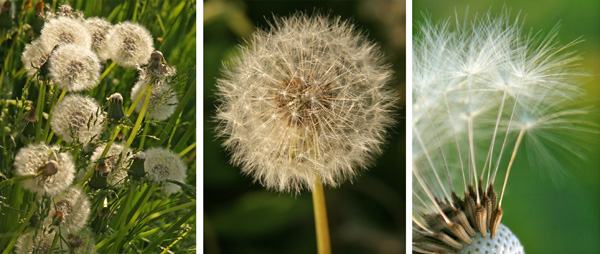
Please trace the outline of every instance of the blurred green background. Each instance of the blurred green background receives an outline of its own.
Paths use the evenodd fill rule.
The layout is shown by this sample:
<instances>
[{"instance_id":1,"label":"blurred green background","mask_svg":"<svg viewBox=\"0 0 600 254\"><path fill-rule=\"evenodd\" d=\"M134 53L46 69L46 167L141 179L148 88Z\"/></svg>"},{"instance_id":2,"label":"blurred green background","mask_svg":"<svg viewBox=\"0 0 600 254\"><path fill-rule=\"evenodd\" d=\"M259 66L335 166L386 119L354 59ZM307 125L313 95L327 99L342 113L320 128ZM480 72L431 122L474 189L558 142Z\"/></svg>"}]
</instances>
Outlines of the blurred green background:
<instances>
[{"instance_id":1,"label":"blurred green background","mask_svg":"<svg viewBox=\"0 0 600 254\"><path fill-rule=\"evenodd\" d=\"M325 188L333 253L404 253L405 211L405 118L404 110L405 77L405 1L204 1L204 52L203 99L204 117L204 249L206 254L226 253L317 253L311 195L307 191L297 195L267 191L248 177L242 176L239 169L229 164L229 154L220 147L221 140L215 137L213 118L215 114L215 81L219 77L222 63L228 61L237 51L236 45L244 42L254 30L268 28L267 22L274 16L286 16L297 11L329 13L352 21L361 31L365 31L370 40L379 44L396 73L392 86L397 89L400 99L397 115L398 124L391 132L383 154L377 158L376 165L366 171L352 183L345 183L336 189Z\"/></svg>"},{"instance_id":2,"label":"blurred green background","mask_svg":"<svg viewBox=\"0 0 600 254\"><path fill-rule=\"evenodd\" d=\"M477 13L481 14L486 12L501 13L504 7L510 9L513 19L520 12L525 19L524 31L531 29L535 32L541 30L544 35L557 24L560 24L558 41L563 45L580 38L585 40L571 48L582 55L581 69L590 76L580 78L580 82L586 91L584 98L579 102L579 106L588 107L591 112L588 120L597 125L593 128L596 134L586 136L586 142L572 144L583 150L584 159L566 164L565 174L558 177L560 181L551 181L554 173L531 165L527 160L527 155L522 148L517 156L514 168L511 172L503 205L504 213L502 223L508 226L517 236L525 247L526 253L600 253L600 156L599 119L600 99L600 1L594 0L568 1L561 0L535 1L506 0L502 1L444 1L425 0L413 2L413 19L414 25L423 20L423 13L434 21L442 21L453 17L456 13L461 21L466 11L471 18ZM574 158L558 155L558 160L567 161ZM564 133L565 138L574 133Z\"/></svg>"}]
</instances>

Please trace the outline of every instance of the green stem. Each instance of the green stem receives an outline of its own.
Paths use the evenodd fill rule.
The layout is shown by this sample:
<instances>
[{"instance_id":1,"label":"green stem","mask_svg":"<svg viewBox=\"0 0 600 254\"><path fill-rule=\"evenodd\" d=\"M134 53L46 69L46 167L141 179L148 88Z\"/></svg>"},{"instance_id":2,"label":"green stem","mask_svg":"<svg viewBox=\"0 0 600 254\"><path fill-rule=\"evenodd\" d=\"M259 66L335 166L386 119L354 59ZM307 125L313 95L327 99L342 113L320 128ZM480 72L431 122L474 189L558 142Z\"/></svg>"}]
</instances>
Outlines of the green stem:
<instances>
[{"instance_id":1,"label":"green stem","mask_svg":"<svg viewBox=\"0 0 600 254\"><path fill-rule=\"evenodd\" d=\"M144 118L146 112L148 108L152 92L153 86L149 84L147 92L147 96L145 98L144 103L136 121L136 122L127 140L123 149L123 153L125 153L132 143L135 138L138 131Z\"/></svg>"},{"instance_id":2,"label":"green stem","mask_svg":"<svg viewBox=\"0 0 600 254\"><path fill-rule=\"evenodd\" d=\"M196 147L196 142L195 142L189 146L182 151L178 154L181 158L182 157L190 151Z\"/></svg>"},{"instance_id":3,"label":"green stem","mask_svg":"<svg viewBox=\"0 0 600 254\"><path fill-rule=\"evenodd\" d=\"M44 106L45 93L46 87L46 82L42 81L40 85L40 90L39 92L38 99L36 107L36 113L38 117L38 120L36 126L36 135L35 142L38 143L41 141L42 129L41 124L42 126L42 118Z\"/></svg>"},{"instance_id":4,"label":"green stem","mask_svg":"<svg viewBox=\"0 0 600 254\"><path fill-rule=\"evenodd\" d=\"M5 181L0 182L0 189L4 188L6 186L10 185L23 181L34 178L40 175L42 173L41 171L37 174L27 175L21 176L17 176L9 179L3 180Z\"/></svg>"},{"instance_id":5,"label":"green stem","mask_svg":"<svg viewBox=\"0 0 600 254\"><path fill-rule=\"evenodd\" d=\"M141 138L139 148L141 150L143 150L144 145L147 134L149 127L149 125L150 121L146 121L145 123L143 132Z\"/></svg>"}]
</instances>

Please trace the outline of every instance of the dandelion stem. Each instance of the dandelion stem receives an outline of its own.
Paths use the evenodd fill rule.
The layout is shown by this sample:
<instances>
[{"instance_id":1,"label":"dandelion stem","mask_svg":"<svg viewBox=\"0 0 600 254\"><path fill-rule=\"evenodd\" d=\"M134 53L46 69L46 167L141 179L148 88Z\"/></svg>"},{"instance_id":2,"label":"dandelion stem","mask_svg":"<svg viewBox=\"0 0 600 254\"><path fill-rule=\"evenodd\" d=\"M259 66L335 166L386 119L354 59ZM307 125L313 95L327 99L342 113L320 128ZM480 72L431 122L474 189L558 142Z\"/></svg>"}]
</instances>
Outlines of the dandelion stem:
<instances>
[{"instance_id":1,"label":"dandelion stem","mask_svg":"<svg viewBox=\"0 0 600 254\"><path fill-rule=\"evenodd\" d=\"M182 151L178 154L181 158L182 157L190 151L196 147L196 142L195 142L189 146Z\"/></svg>"},{"instance_id":2,"label":"dandelion stem","mask_svg":"<svg viewBox=\"0 0 600 254\"><path fill-rule=\"evenodd\" d=\"M113 62L104 70L103 74L100 77L97 83L100 83L108 74L116 65L116 64L117 63Z\"/></svg>"},{"instance_id":3,"label":"dandelion stem","mask_svg":"<svg viewBox=\"0 0 600 254\"><path fill-rule=\"evenodd\" d=\"M149 127L149 121L146 121L145 123L143 132L141 138L139 148L141 150L143 150L144 145L146 137Z\"/></svg>"},{"instance_id":4,"label":"dandelion stem","mask_svg":"<svg viewBox=\"0 0 600 254\"><path fill-rule=\"evenodd\" d=\"M125 153L132 143L139 129L144 118L146 112L148 108L152 92L153 85L149 85L148 87L149 87L147 91L147 95L145 98L144 103L138 117L134 126L131 132L123 149L123 153Z\"/></svg>"},{"instance_id":5,"label":"dandelion stem","mask_svg":"<svg viewBox=\"0 0 600 254\"><path fill-rule=\"evenodd\" d=\"M41 140L42 130L42 126L41 128L42 121L41 117L43 113L44 105L45 94L46 86L46 82L41 82L40 87L40 89L36 106L36 113L38 117L38 120L36 124L36 136L35 140L38 144Z\"/></svg>"},{"instance_id":6,"label":"dandelion stem","mask_svg":"<svg viewBox=\"0 0 600 254\"><path fill-rule=\"evenodd\" d=\"M329 232L327 217L326 208L325 198L322 183L318 175L315 179L314 188L312 191L313 205L314 209L316 232L317 238L318 254L330 254L331 252Z\"/></svg>"},{"instance_id":7,"label":"dandelion stem","mask_svg":"<svg viewBox=\"0 0 600 254\"><path fill-rule=\"evenodd\" d=\"M510 171L522 139L526 131L526 127L523 127L520 132L515 145L513 149L513 152L511 156L505 177L505 178L500 198L498 205L498 207L501 207L501 205L507 182Z\"/></svg>"}]
</instances>

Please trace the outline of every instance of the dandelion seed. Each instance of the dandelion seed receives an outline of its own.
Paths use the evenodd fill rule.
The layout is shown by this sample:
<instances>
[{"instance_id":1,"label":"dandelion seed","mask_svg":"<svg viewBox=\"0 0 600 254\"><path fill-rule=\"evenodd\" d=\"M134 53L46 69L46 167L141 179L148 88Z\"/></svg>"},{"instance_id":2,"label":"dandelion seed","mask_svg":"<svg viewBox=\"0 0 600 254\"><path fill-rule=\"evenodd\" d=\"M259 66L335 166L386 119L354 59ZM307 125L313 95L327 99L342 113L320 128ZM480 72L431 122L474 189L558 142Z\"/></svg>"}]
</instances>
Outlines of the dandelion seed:
<instances>
[{"instance_id":1,"label":"dandelion seed","mask_svg":"<svg viewBox=\"0 0 600 254\"><path fill-rule=\"evenodd\" d=\"M413 61L413 177L415 185L413 196L413 250L417 253L447 252L462 253L524 253L523 247L513 233L500 222L503 216L502 202L509 173L522 140L532 137L547 137L546 128L570 129L569 117L580 114L580 110L565 109L565 103L579 95L579 89L573 85L575 74L572 69L578 58L565 50L569 45L560 48L554 41L556 30L544 38L521 35L522 28L518 17L511 23L506 14L494 18L489 14L453 31L448 24L435 25L428 21L419 27L419 35L414 38ZM505 170L504 185L499 193L495 191L496 176ZM532 157L537 157L533 152L527 154ZM546 163L540 159L536 164ZM548 119L563 119L555 122ZM459 195L462 189L464 196ZM536 144L543 146L544 142Z\"/></svg>"},{"instance_id":2,"label":"dandelion seed","mask_svg":"<svg viewBox=\"0 0 600 254\"><path fill-rule=\"evenodd\" d=\"M61 46L69 44L75 44L87 49L90 49L92 40L86 28L76 19L65 17L56 17L58 18L51 19L45 23L41 31L40 40L49 48L53 48L57 45Z\"/></svg>"},{"instance_id":3,"label":"dandelion seed","mask_svg":"<svg viewBox=\"0 0 600 254\"><path fill-rule=\"evenodd\" d=\"M100 64L97 56L91 50L75 45L67 45L59 47L50 57L49 75L51 79L60 89L73 92L90 90L96 86L100 75Z\"/></svg>"},{"instance_id":4,"label":"dandelion seed","mask_svg":"<svg viewBox=\"0 0 600 254\"><path fill-rule=\"evenodd\" d=\"M366 168L380 151L388 127L394 123L392 116L396 94L388 86L392 73L387 65L383 64L382 57L374 45L369 42L350 24L337 18L331 19L319 15L311 17L303 14L297 14L287 18L276 18L269 31L256 31L247 45L241 47L240 56L222 71L224 78L218 80L218 96L219 104L216 117L219 122L218 131L220 136L224 137L224 145L232 154L232 163L241 167L243 172L270 189L294 192L313 188L316 176L325 184L333 187L360 174L357 169Z\"/></svg>"},{"instance_id":5,"label":"dandelion seed","mask_svg":"<svg viewBox=\"0 0 600 254\"><path fill-rule=\"evenodd\" d=\"M50 122L52 130L58 135L62 136L64 140L68 142L77 141L86 144L101 135L104 128L103 123L105 117L95 100L89 97L75 94L71 94L66 96L65 96L63 100L54 106Z\"/></svg>"},{"instance_id":6,"label":"dandelion seed","mask_svg":"<svg viewBox=\"0 0 600 254\"><path fill-rule=\"evenodd\" d=\"M102 18L94 17L86 19L84 25L88 30L92 40L91 48L98 56L99 60L105 60L110 58L110 53L107 49L106 45L108 33L113 26L110 22Z\"/></svg>"},{"instance_id":7,"label":"dandelion seed","mask_svg":"<svg viewBox=\"0 0 600 254\"><path fill-rule=\"evenodd\" d=\"M37 39L26 45L24 50L22 54L22 60L24 68L27 72L28 76L32 76L41 69L42 66L46 63L51 52L52 48L48 48L46 44L39 39Z\"/></svg>"},{"instance_id":8,"label":"dandelion seed","mask_svg":"<svg viewBox=\"0 0 600 254\"><path fill-rule=\"evenodd\" d=\"M124 166L131 160L131 149L128 148L122 157L124 145L113 143L104 157L100 158L103 152L106 147L106 144L97 147L92 155L90 159L92 163L91 166L92 166L97 162L101 160L107 179L107 183L112 186L118 187L122 186L124 180L128 175L126 170L124 170Z\"/></svg>"},{"instance_id":9,"label":"dandelion seed","mask_svg":"<svg viewBox=\"0 0 600 254\"><path fill-rule=\"evenodd\" d=\"M175 153L170 150L158 147L154 148L150 148L145 151L146 158L144 162L144 167L150 179L156 182L162 183L162 189L165 194L172 194L180 191L181 187L175 183L165 182L169 180L183 183L187 176L186 172L187 168L182 159Z\"/></svg>"},{"instance_id":10,"label":"dandelion seed","mask_svg":"<svg viewBox=\"0 0 600 254\"><path fill-rule=\"evenodd\" d=\"M170 85L165 82L157 82L159 83L154 83L154 85L150 99L147 117L154 120L163 121L169 118L174 112L177 106L178 100L175 92ZM142 90L148 84L146 80L140 79L133 87L131 93L131 101L135 100ZM137 103L135 110L139 113L143 107L143 103ZM145 94L139 102L143 102L148 94Z\"/></svg>"},{"instance_id":11,"label":"dandelion seed","mask_svg":"<svg viewBox=\"0 0 600 254\"><path fill-rule=\"evenodd\" d=\"M85 193L80 189L76 187L71 187L53 199L53 204L51 205L50 212L44 221L44 225L47 226L60 227L61 233L67 233L65 234L76 233L85 227L90 213L90 203Z\"/></svg>"},{"instance_id":12,"label":"dandelion seed","mask_svg":"<svg viewBox=\"0 0 600 254\"><path fill-rule=\"evenodd\" d=\"M43 144L30 144L25 147L20 149L14 160L15 171L18 176L39 175L31 179L28 179L23 182L23 187L28 190L36 193L54 196L69 187L74 178L75 170L75 166L70 154L59 151L61 147L55 146L47 146Z\"/></svg>"},{"instance_id":13,"label":"dandelion seed","mask_svg":"<svg viewBox=\"0 0 600 254\"><path fill-rule=\"evenodd\" d=\"M118 64L125 67L134 67L137 65L142 65L147 63L153 51L153 40L151 35L146 28L138 24L130 22L123 22L116 25L109 33L105 46L108 48L103 50L109 51L110 60L111 59Z\"/></svg>"}]
</instances>

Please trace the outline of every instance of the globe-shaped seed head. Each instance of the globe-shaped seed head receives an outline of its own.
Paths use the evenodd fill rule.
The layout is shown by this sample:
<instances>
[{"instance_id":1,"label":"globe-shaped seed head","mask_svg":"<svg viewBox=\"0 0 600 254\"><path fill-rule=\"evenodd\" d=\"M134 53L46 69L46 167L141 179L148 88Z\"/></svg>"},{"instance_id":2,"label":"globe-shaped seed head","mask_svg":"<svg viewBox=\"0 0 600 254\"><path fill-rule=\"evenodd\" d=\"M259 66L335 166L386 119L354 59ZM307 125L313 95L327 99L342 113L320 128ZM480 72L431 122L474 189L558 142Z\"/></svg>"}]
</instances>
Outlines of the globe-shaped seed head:
<instances>
[{"instance_id":1,"label":"globe-shaped seed head","mask_svg":"<svg viewBox=\"0 0 600 254\"><path fill-rule=\"evenodd\" d=\"M77 140L82 143L86 144L99 136L103 130L103 122L105 117L95 100L87 96L73 94L69 94L60 102L56 104L53 109L52 116L50 120L51 128L57 135L62 136L65 141L70 142Z\"/></svg>"},{"instance_id":2,"label":"globe-shaped seed head","mask_svg":"<svg viewBox=\"0 0 600 254\"><path fill-rule=\"evenodd\" d=\"M49 75L51 79L60 89L73 92L78 91L85 91L90 90L97 85L100 74L100 69L101 67L98 58L91 50L74 44L59 46L50 56Z\"/></svg>"},{"instance_id":3,"label":"globe-shaped seed head","mask_svg":"<svg viewBox=\"0 0 600 254\"><path fill-rule=\"evenodd\" d=\"M60 152L60 147L56 146L48 146L44 144L29 144L19 150L14 160L15 172L17 176L38 175L37 177L23 181L23 187L28 190L40 194L53 196L58 194L70 186L73 182L75 171L75 166L71 155L65 152Z\"/></svg>"},{"instance_id":4,"label":"globe-shaped seed head","mask_svg":"<svg viewBox=\"0 0 600 254\"><path fill-rule=\"evenodd\" d=\"M149 31L144 27L135 23L126 21L115 25L110 31L105 46L109 56L115 63L125 67L134 67L137 65L142 65L147 63L153 51L153 40Z\"/></svg>"},{"instance_id":5,"label":"globe-shaped seed head","mask_svg":"<svg viewBox=\"0 0 600 254\"><path fill-rule=\"evenodd\" d=\"M150 148L144 152L146 157L144 163L144 167L150 179L156 182L162 182L162 189L165 194L170 194L178 192L181 188L179 185L165 181L169 180L183 183L187 176L187 167L181 158L175 153L173 151L158 147L154 148Z\"/></svg>"},{"instance_id":6,"label":"globe-shaped seed head","mask_svg":"<svg viewBox=\"0 0 600 254\"><path fill-rule=\"evenodd\" d=\"M87 49L90 49L92 41L89 32L78 19L61 16L47 21L42 28L39 40L43 41L49 49L53 49L56 45L60 46L70 44L75 44Z\"/></svg>"},{"instance_id":7,"label":"globe-shaped seed head","mask_svg":"<svg viewBox=\"0 0 600 254\"><path fill-rule=\"evenodd\" d=\"M319 15L296 14L286 18L275 18L270 30L260 30L254 33L248 44L241 47L239 57L235 57L223 70L223 77L217 81L219 103L217 110L218 134L224 138L223 146L232 153L232 163L241 167L243 172L271 190L297 192L303 189L311 189L317 176L325 185L336 186L345 181L352 179L371 163L374 155L380 153L387 129L395 122L392 116L397 95L388 85L392 72L375 45L349 23L338 18L333 19Z\"/></svg>"}]
</instances>

